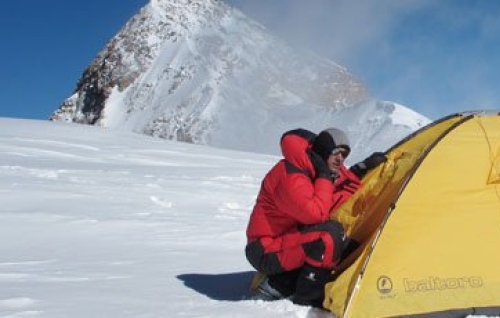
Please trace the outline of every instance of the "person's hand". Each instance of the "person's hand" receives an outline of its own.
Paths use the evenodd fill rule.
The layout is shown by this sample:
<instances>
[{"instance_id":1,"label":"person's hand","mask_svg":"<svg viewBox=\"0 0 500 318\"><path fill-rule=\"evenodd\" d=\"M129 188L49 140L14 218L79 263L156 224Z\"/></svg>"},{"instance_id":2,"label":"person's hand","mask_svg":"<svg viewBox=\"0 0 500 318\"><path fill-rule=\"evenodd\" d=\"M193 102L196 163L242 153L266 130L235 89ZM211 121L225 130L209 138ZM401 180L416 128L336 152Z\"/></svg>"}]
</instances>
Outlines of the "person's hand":
<instances>
[{"instance_id":1,"label":"person's hand","mask_svg":"<svg viewBox=\"0 0 500 318\"><path fill-rule=\"evenodd\" d=\"M357 176L361 179L365 176L367 172L375 168L382 163L388 160L385 154L381 152L375 152L361 162L358 163L352 166L350 169Z\"/></svg>"},{"instance_id":2,"label":"person's hand","mask_svg":"<svg viewBox=\"0 0 500 318\"><path fill-rule=\"evenodd\" d=\"M374 152L374 153L364 160L363 163L365 164L366 168L368 171L371 170L387 160L387 158L385 154L381 152Z\"/></svg>"},{"instance_id":3,"label":"person's hand","mask_svg":"<svg viewBox=\"0 0 500 318\"><path fill-rule=\"evenodd\" d=\"M331 172L326 163L321 157L320 155L313 151L309 151L309 155L312 163L315 169L316 174L316 178L325 178L329 180L333 180L333 177Z\"/></svg>"}]
</instances>

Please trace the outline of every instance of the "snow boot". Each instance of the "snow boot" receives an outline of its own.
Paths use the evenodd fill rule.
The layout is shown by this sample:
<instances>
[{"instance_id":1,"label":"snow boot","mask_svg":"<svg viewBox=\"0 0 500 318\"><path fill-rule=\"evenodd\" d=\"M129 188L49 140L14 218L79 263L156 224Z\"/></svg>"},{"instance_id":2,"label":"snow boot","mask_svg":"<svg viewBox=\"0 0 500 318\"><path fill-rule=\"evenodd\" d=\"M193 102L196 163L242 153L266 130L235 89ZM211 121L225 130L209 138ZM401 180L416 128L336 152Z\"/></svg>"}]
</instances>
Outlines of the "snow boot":
<instances>
[{"instance_id":1,"label":"snow boot","mask_svg":"<svg viewBox=\"0 0 500 318\"><path fill-rule=\"evenodd\" d=\"M272 275L268 275L269 281L269 285L280 292L285 298L292 296L295 292L298 279L301 272L301 268L298 269L277 274Z\"/></svg>"},{"instance_id":2,"label":"snow boot","mask_svg":"<svg viewBox=\"0 0 500 318\"><path fill-rule=\"evenodd\" d=\"M302 268L297 282L297 286L295 294L292 299L293 303L304 306L310 306L318 308L323 308L323 303L325 295L324 289L326 284L332 278L332 270L324 268L315 267L308 264L305 264Z\"/></svg>"},{"instance_id":3,"label":"snow boot","mask_svg":"<svg viewBox=\"0 0 500 318\"><path fill-rule=\"evenodd\" d=\"M260 283L255 289L255 293L252 299L273 300L288 298L294 294L296 287L298 277L301 271L300 267L299 269L295 270L272 275L268 275Z\"/></svg>"},{"instance_id":4,"label":"snow boot","mask_svg":"<svg viewBox=\"0 0 500 318\"><path fill-rule=\"evenodd\" d=\"M283 299L286 297L278 291L269 284L269 279L267 276L258 286L255 290L253 295L252 295L250 299L253 300L257 300L272 301L276 300Z\"/></svg>"}]
</instances>

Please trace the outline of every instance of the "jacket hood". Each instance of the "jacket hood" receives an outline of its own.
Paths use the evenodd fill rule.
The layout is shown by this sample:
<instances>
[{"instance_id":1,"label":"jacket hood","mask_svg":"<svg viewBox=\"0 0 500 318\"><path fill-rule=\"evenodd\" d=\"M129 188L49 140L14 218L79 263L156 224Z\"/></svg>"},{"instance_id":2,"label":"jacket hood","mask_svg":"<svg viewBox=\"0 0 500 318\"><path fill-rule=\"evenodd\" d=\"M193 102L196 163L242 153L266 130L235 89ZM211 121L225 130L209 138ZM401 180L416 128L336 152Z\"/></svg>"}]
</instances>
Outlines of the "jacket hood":
<instances>
[{"instance_id":1,"label":"jacket hood","mask_svg":"<svg viewBox=\"0 0 500 318\"><path fill-rule=\"evenodd\" d=\"M281 151L284 158L290 163L294 166L306 172L311 176L314 176L315 172L314 168L309 157L308 153L311 149L312 143L316 135L316 134L304 129L296 129L284 133L281 139Z\"/></svg>"}]
</instances>

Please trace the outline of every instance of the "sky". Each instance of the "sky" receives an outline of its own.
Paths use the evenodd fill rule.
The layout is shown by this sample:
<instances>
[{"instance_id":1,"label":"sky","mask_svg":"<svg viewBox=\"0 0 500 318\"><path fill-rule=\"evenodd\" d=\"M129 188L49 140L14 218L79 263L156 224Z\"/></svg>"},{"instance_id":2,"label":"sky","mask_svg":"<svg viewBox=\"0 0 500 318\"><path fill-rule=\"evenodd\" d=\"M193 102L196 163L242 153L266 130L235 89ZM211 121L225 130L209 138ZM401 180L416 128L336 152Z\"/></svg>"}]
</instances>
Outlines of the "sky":
<instances>
[{"instance_id":1,"label":"sky","mask_svg":"<svg viewBox=\"0 0 500 318\"><path fill-rule=\"evenodd\" d=\"M484 0L415 0L397 1L385 0L374 2L370 0L351 1L313 0L309 1L293 0L225 0L230 4L264 25L273 34L296 46L308 49L345 67L365 85L372 98L400 103L432 119L436 119L460 111L483 109L500 109L500 58L500 2ZM63 100L71 95L83 71L102 48L139 9L146 4L148 0L111 0L65 1L47 0L43 1L17 0L3 3L0 13L0 34L2 41L0 75L0 116L40 119L47 119Z\"/></svg>"},{"instance_id":2,"label":"sky","mask_svg":"<svg viewBox=\"0 0 500 318\"><path fill-rule=\"evenodd\" d=\"M113 131L100 127L34 120L0 119L0 318L86 318L90 317L127 318L235 317L244 318L333 318L324 311L295 305L288 300L269 302L247 300L250 282L255 272L246 260L244 254L246 225L263 177L279 158L274 156L226 150L165 140L138 134ZM492 256L476 254L475 270L483 269ZM443 297L444 291L428 291L427 294L437 293L439 299L463 299L459 297ZM382 304L386 306L386 298L380 297ZM430 257L438 262L443 260L438 257Z\"/></svg>"}]
</instances>

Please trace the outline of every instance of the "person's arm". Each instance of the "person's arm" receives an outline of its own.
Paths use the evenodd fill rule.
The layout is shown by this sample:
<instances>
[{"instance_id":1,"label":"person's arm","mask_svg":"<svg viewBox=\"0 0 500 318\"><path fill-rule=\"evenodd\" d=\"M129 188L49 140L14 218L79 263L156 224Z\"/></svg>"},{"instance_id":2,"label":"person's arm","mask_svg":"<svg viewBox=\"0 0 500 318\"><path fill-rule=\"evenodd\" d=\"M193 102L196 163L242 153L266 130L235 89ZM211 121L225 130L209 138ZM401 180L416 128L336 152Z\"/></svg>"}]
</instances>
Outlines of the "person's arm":
<instances>
[{"instance_id":1,"label":"person's arm","mask_svg":"<svg viewBox=\"0 0 500 318\"><path fill-rule=\"evenodd\" d=\"M332 204L332 198L333 184L328 178L318 178L312 182L307 176L300 174L295 174L289 176L284 187L278 191L277 203L281 205L283 211L300 223L306 225L321 223L329 219L329 211Z\"/></svg>"},{"instance_id":2,"label":"person's arm","mask_svg":"<svg viewBox=\"0 0 500 318\"><path fill-rule=\"evenodd\" d=\"M339 178L334 182L334 189L332 195L332 206L330 210L330 214L334 214L339 207L346 201L360 188L362 184L359 178L351 171L345 167L340 168Z\"/></svg>"},{"instance_id":3,"label":"person's arm","mask_svg":"<svg viewBox=\"0 0 500 318\"><path fill-rule=\"evenodd\" d=\"M387 158L384 153L380 152L374 152L373 154L368 157L364 160L352 166L350 169L359 179L363 179L363 178L368 172L387 160Z\"/></svg>"}]
</instances>

